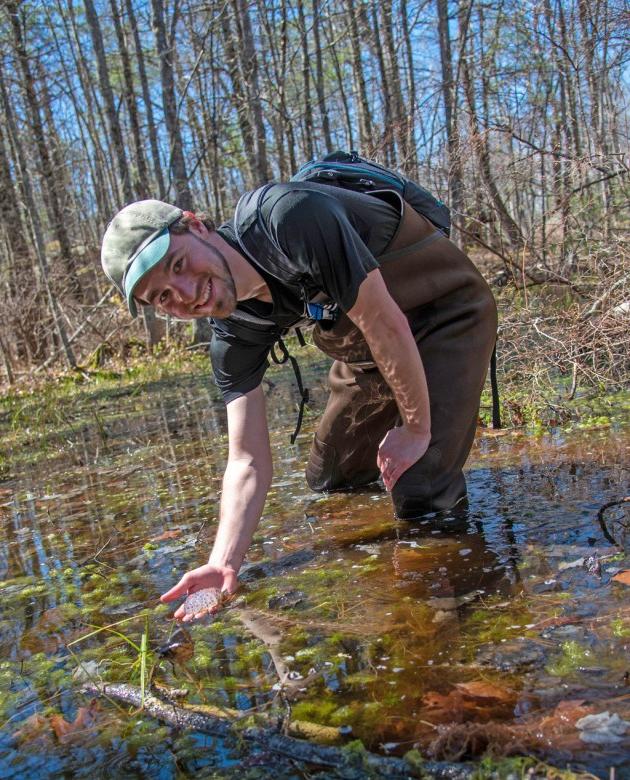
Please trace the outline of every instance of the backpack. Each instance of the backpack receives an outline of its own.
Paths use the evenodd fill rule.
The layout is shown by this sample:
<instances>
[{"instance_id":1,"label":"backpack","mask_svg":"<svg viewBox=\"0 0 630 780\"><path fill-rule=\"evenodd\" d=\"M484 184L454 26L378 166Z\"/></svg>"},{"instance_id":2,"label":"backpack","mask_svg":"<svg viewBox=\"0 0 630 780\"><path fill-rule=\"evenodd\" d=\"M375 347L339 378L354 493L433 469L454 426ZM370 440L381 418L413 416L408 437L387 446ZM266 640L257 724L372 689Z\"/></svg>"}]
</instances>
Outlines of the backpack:
<instances>
[{"instance_id":1,"label":"backpack","mask_svg":"<svg viewBox=\"0 0 630 780\"><path fill-rule=\"evenodd\" d=\"M400 174L377 163L361 158L356 151L346 152L339 150L317 160L313 160L302 165L290 180L296 182L309 182L339 187L366 194L384 190L393 190L405 200L416 212L430 220L435 227L449 238L451 229L450 209L425 188ZM254 242L260 247L266 243L272 255L282 258L283 253L267 230L260 209L260 203L265 192L271 184L257 191L252 204L253 209L245 220L243 226L239 224L238 214L247 194L240 199L236 209L235 222L236 236L241 249L246 256L253 257L242 238L241 229L254 226ZM280 364L290 361L295 374L301 398L296 428L290 439L293 445L300 430L305 406L309 399L309 391L303 385L297 361L289 353L282 339L282 333L276 333L275 338L281 354L277 356L273 347L271 353L273 362ZM310 320L319 321L336 319L336 307L309 300L304 292L305 312ZM499 403L496 379L496 347L491 362L491 376L493 407L493 428L500 428ZM298 326L295 330L301 345L305 344Z\"/></svg>"},{"instance_id":2,"label":"backpack","mask_svg":"<svg viewBox=\"0 0 630 780\"><path fill-rule=\"evenodd\" d=\"M363 193L380 190L395 190L416 212L429 219L447 238L450 234L451 221L449 208L422 186L394 171L374 162L361 158L356 151L336 151L318 160L308 162L301 166L295 175L289 181L310 182L339 187Z\"/></svg>"}]
</instances>

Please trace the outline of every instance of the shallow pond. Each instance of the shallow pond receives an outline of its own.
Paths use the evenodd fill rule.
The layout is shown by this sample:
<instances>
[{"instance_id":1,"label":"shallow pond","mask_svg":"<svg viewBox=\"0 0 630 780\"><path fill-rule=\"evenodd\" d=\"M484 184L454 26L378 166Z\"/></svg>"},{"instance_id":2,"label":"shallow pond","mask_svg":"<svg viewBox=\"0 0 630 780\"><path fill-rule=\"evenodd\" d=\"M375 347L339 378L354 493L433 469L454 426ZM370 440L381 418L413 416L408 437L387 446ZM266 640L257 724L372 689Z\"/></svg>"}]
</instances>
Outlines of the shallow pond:
<instances>
[{"instance_id":1,"label":"shallow pond","mask_svg":"<svg viewBox=\"0 0 630 780\"><path fill-rule=\"evenodd\" d=\"M60 404L43 422L30 407L0 422L5 431L26 430L12 452L5 448L0 496L0 777L121 776L172 778L190 774L256 776L314 777L314 771L192 731L176 731L146 715L101 698L97 705L79 689L85 681L116 681L188 690L185 702L217 706L232 717L252 710L326 726L344 741L359 739L372 751L401 756L411 750L441 761L478 760L486 753L532 755L552 764L605 777L630 773L630 737L618 720L630 720L628 588L617 575L630 568L627 552L630 504L602 507L629 494L630 426L622 423L601 429L530 436L521 431L480 431L468 464L470 499L468 512L411 523L395 522L387 494L378 490L321 496L309 493L302 472L316 415L309 416L296 445L288 444L295 408L287 372L274 371L268 386L276 474L239 595L218 617L179 630L157 599L186 569L205 561L213 536L226 446L224 410L206 376L188 376L112 392L88 392L77 406ZM311 371L315 410L324 402L324 375ZM592 715L590 729L575 724Z\"/></svg>"}]
</instances>

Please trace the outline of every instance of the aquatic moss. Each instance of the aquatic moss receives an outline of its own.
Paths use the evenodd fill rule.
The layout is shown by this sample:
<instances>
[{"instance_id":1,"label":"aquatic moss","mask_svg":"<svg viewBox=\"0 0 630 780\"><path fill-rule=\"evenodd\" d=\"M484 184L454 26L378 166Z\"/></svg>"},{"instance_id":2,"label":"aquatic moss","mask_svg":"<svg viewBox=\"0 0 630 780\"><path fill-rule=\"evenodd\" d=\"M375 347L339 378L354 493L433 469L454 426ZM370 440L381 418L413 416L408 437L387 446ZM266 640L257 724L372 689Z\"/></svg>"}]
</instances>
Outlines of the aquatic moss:
<instances>
[{"instance_id":1,"label":"aquatic moss","mask_svg":"<svg viewBox=\"0 0 630 780\"><path fill-rule=\"evenodd\" d=\"M595 776L591 774L576 773L569 769L558 768L529 756L513 756L515 757L500 758L486 757L478 763L472 773L471 780L503 780L503 778L511 780L578 780L582 778L590 780Z\"/></svg>"},{"instance_id":2,"label":"aquatic moss","mask_svg":"<svg viewBox=\"0 0 630 780\"><path fill-rule=\"evenodd\" d=\"M413 749L408 751L404 754L403 759L409 763L411 767L417 770L421 770L425 760L420 751L416 749Z\"/></svg>"},{"instance_id":3,"label":"aquatic moss","mask_svg":"<svg viewBox=\"0 0 630 780\"><path fill-rule=\"evenodd\" d=\"M563 677L568 676L574 673L582 666L592 663L591 651L584 647L574 640L570 640L563 643L561 647L562 654L554 661L548 664L546 668L548 673L554 676Z\"/></svg>"},{"instance_id":4,"label":"aquatic moss","mask_svg":"<svg viewBox=\"0 0 630 780\"><path fill-rule=\"evenodd\" d=\"M49 589L48 583L40 582L35 584L24 587L18 595L23 599L30 598L34 596L40 596L47 593Z\"/></svg>"},{"instance_id":5,"label":"aquatic moss","mask_svg":"<svg viewBox=\"0 0 630 780\"><path fill-rule=\"evenodd\" d=\"M322 725L338 725L332 722L331 718L338 708L338 704L333 700L326 698L322 698L314 701L301 701L296 703L292 709L292 719L299 720L311 721Z\"/></svg>"},{"instance_id":6,"label":"aquatic moss","mask_svg":"<svg viewBox=\"0 0 630 780\"><path fill-rule=\"evenodd\" d=\"M613 635L618 638L625 638L630 637L630 623L622 618L616 618L611 621L611 631Z\"/></svg>"}]
</instances>

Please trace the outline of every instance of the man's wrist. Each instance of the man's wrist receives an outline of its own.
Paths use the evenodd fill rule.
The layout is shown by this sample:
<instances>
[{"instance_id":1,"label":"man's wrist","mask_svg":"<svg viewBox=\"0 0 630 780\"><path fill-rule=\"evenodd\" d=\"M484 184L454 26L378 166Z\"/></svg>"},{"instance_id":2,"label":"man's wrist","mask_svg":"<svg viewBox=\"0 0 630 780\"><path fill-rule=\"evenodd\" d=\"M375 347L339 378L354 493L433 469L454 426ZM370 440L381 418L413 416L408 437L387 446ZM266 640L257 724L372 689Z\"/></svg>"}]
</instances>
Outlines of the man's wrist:
<instances>
[{"instance_id":1,"label":"man's wrist","mask_svg":"<svg viewBox=\"0 0 630 780\"><path fill-rule=\"evenodd\" d=\"M431 429L424 423L404 423L403 426L405 428L411 433L417 436L420 436L424 438L431 438Z\"/></svg>"},{"instance_id":2,"label":"man's wrist","mask_svg":"<svg viewBox=\"0 0 630 780\"><path fill-rule=\"evenodd\" d=\"M213 566L220 569L228 569L232 570L237 575L240 566L236 565L234 561L222 556L216 556L212 553L209 558L208 563Z\"/></svg>"}]
</instances>

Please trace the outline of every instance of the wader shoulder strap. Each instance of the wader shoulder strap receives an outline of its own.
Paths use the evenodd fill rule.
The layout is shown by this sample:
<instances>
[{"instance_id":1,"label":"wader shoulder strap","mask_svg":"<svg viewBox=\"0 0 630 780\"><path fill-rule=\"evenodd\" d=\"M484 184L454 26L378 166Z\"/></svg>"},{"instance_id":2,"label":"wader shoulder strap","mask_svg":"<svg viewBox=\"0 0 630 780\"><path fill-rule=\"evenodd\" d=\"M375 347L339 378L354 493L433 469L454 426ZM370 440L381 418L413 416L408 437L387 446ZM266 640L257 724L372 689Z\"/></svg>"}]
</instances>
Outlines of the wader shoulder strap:
<instances>
[{"instance_id":1,"label":"wader shoulder strap","mask_svg":"<svg viewBox=\"0 0 630 780\"><path fill-rule=\"evenodd\" d=\"M500 403L496 370L496 365L497 361L496 357L497 353L495 344L490 363L490 376L492 396L492 425L493 429L501 429Z\"/></svg>"},{"instance_id":2,"label":"wader shoulder strap","mask_svg":"<svg viewBox=\"0 0 630 780\"><path fill-rule=\"evenodd\" d=\"M290 438L291 444L294 444L301 428L305 406L309 401L309 389L304 387L297 361L289 352L282 338L278 338L277 342L271 347L270 355L274 363L281 365L289 361L293 369L300 395L300 402L296 427ZM280 355L276 355L276 345L280 351Z\"/></svg>"}]
</instances>

